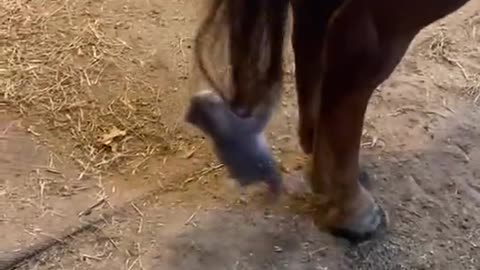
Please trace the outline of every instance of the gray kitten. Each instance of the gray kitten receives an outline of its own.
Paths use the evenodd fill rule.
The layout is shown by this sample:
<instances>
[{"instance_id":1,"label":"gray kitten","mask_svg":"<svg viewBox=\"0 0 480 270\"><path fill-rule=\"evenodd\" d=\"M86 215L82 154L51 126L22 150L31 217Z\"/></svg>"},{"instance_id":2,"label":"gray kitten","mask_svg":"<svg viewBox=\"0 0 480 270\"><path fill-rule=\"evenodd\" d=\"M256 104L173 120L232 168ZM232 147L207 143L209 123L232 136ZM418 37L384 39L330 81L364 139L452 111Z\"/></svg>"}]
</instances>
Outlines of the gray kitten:
<instances>
[{"instance_id":1,"label":"gray kitten","mask_svg":"<svg viewBox=\"0 0 480 270\"><path fill-rule=\"evenodd\" d=\"M271 192L278 195L282 187L282 176L262 132L270 118L271 112L267 111L251 117L241 117L234 113L226 104L222 98L211 91L203 91L196 94L191 98L189 107L185 118L187 122L197 127L209 137L213 142L216 155L225 166L230 174L241 186L245 186L258 182L264 182L268 185Z\"/></svg>"}]
</instances>

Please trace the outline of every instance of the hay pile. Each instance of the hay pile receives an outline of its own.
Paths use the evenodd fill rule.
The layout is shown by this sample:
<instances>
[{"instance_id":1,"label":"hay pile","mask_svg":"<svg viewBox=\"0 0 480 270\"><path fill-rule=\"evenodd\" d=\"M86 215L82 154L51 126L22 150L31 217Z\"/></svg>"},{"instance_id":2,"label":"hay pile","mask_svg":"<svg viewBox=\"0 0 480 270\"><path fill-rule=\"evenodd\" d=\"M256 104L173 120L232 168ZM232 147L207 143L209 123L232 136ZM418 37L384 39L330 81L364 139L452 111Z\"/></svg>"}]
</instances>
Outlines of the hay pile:
<instances>
[{"instance_id":1,"label":"hay pile","mask_svg":"<svg viewBox=\"0 0 480 270\"><path fill-rule=\"evenodd\" d=\"M132 52L132 48L123 41L105 34L102 22L90 14L83 1L47 1L47 5L39 1L16 0L0 0L0 106L5 107L7 111L19 113L32 124L31 132L51 145L63 146L58 151L70 156L84 169L84 173L97 173L119 166L135 173L150 156L172 154L177 148L175 130L171 130L163 123L159 107L159 92L147 83L136 78L135 63L139 62Z\"/></svg>"}]
</instances>

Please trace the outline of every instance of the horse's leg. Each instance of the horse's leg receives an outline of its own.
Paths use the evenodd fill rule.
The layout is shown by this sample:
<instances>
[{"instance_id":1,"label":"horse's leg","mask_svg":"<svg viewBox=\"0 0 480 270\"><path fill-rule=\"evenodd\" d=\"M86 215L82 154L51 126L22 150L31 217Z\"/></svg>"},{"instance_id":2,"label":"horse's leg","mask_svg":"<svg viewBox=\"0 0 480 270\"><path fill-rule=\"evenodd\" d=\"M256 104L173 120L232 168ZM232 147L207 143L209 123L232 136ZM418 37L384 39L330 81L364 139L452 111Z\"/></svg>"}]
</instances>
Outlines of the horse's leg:
<instances>
[{"instance_id":1,"label":"horse's leg","mask_svg":"<svg viewBox=\"0 0 480 270\"><path fill-rule=\"evenodd\" d=\"M327 195L330 201L327 214L323 221L333 234L355 240L368 239L381 225L382 213L370 194L358 181L358 160L364 115L371 95L375 88L390 75L401 59L413 39L420 30L437 20L455 11L469 0L409 1L398 2L401 7L389 4L386 0L374 5L371 1L354 0L346 4L330 26L325 53L325 63L326 71L323 82L318 121L316 125L313 167L311 180L313 190ZM401 17L400 14L409 14L408 18ZM378 9L382 5L387 5L382 9Z\"/></svg>"},{"instance_id":2,"label":"horse's leg","mask_svg":"<svg viewBox=\"0 0 480 270\"><path fill-rule=\"evenodd\" d=\"M324 53L325 72L322 81L321 93L314 102L317 107L311 180L313 192L324 195L327 199L327 211L322 220L324 226L335 235L345 237L353 241L369 239L382 223L382 212L369 192L359 183L359 153L364 117L370 97L377 86L389 76L403 56L416 33L405 33L395 36L380 36L367 6L360 0L355 0L346 3L331 21L328 32Z\"/></svg>"},{"instance_id":3,"label":"horse's leg","mask_svg":"<svg viewBox=\"0 0 480 270\"><path fill-rule=\"evenodd\" d=\"M314 113L312 106L313 93L320 91L321 87L319 81L322 71L322 57L321 52L323 48L327 26L331 15L336 8L338 8L341 2L340 0L330 1L305 0L303 1L292 1L293 15L293 26L292 45L295 57L296 79L296 88L298 104L299 118L298 132L300 144L303 151L307 154L311 154L313 146L314 123Z\"/></svg>"}]
</instances>

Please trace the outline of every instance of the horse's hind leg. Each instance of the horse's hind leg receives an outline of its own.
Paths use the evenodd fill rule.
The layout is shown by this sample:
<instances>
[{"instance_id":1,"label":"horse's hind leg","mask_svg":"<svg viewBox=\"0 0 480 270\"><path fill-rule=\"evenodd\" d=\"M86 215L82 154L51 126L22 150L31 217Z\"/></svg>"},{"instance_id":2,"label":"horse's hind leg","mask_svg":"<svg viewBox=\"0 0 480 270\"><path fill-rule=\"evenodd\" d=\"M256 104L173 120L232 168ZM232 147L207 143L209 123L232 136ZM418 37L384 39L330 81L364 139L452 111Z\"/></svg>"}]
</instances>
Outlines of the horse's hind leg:
<instances>
[{"instance_id":1,"label":"horse's hind leg","mask_svg":"<svg viewBox=\"0 0 480 270\"><path fill-rule=\"evenodd\" d=\"M335 235L345 237L353 241L360 241L370 238L382 224L382 212L369 192L359 183L359 153L364 117L370 97L377 86L389 76L403 56L415 33L405 33L401 35L386 37L380 36L370 13L362 0L351 1L341 8L329 27L324 55L325 72L322 81L321 93L315 103L319 108L316 116L311 180L312 188L315 193L322 194L327 198L326 212L320 222Z\"/></svg>"},{"instance_id":2,"label":"horse's hind leg","mask_svg":"<svg viewBox=\"0 0 480 270\"><path fill-rule=\"evenodd\" d=\"M296 86L299 116L299 122L298 131L300 143L303 151L307 154L311 154L313 149L314 120L313 101L314 93L319 93L321 86L319 79L321 76L323 67L321 54L323 47L328 23L329 19L333 12L340 4L344 0L327 1L306 0L302 1L292 1L293 13L293 26L292 45L295 57L296 79Z\"/></svg>"}]
</instances>

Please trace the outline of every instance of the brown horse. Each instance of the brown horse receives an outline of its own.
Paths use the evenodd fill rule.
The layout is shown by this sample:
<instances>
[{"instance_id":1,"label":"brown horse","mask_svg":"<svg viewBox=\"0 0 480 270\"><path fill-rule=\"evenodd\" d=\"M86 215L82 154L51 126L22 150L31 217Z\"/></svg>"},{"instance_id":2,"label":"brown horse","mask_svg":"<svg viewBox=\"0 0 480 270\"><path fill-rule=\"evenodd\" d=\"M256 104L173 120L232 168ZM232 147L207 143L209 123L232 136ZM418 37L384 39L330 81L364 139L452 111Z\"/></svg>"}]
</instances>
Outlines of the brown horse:
<instances>
[{"instance_id":1,"label":"brown horse","mask_svg":"<svg viewBox=\"0 0 480 270\"><path fill-rule=\"evenodd\" d=\"M388 78L403 57L411 42L424 27L462 7L468 0L246 0L211 0L209 12L197 35L196 54L201 71L215 90L224 96L225 88L220 86L220 80L206 64L212 59L216 48L215 44L224 41L228 44L228 63L231 69L230 83L233 94L228 101L232 109L246 117L253 115L258 108L272 109L281 93L283 54L289 3L293 11L293 31L292 42L295 56L296 74L296 88L298 99L300 144L305 153L312 155L312 167L309 177L313 191L328 198L324 220L324 225L332 234L358 240L369 239L381 224L382 211L366 188L360 183L359 154L364 117L370 97L379 84Z\"/></svg>"}]
</instances>

